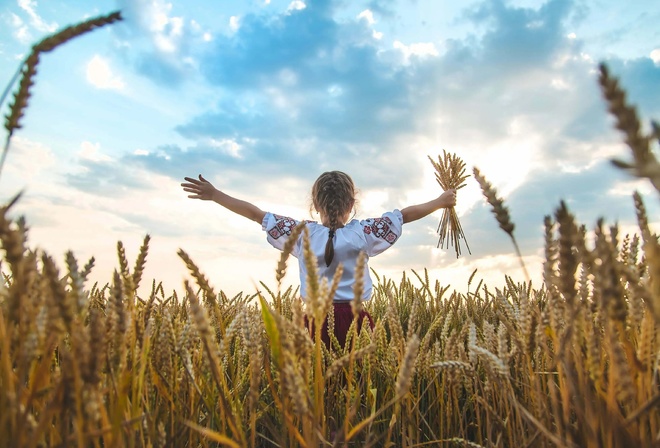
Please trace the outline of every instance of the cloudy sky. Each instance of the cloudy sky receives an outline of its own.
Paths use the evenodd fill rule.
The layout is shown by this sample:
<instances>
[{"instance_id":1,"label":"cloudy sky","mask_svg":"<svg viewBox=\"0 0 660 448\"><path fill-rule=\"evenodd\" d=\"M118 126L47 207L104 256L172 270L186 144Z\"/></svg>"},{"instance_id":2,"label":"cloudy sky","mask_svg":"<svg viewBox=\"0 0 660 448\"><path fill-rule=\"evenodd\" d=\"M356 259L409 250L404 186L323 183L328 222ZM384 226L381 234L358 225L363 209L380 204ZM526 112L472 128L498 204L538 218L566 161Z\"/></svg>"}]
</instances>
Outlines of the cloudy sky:
<instances>
[{"instance_id":1,"label":"cloudy sky","mask_svg":"<svg viewBox=\"0 0 660 448\"><path fill-rule=\"evenodd\" d=\"M217 187L270 211L309 220L309 192L316 177L325 170L340 169L351 174L360 190L358 215L365 218L434 198L441 192L426 156L437 157L444 149L464 159L470 173L476 165L505 200L516 226L515 234L536 287L540 285L544 216L552 215L563 198L579 221L591 229L599 217L620 225L623 234L636 230L631 192L641 190L656 221L658 196L645 182L635 181L609 164L611 157L628 159L630 154L613 128L597 85L597 65L604 61L621 81L646 124L660 117L660 3L650 0L510 0L350 0L184 0L50 0L6 0L0 8L0 87L6 87L33 43L67 25L120 9L125 21L74 39L42 57L23 128L15 133L0 181L0 198L4 201L20 190L26 190L14 213L25 215L30 226L30 244L50 252L64 268L64 253L71 249L82 264L93 255L97 261L91 280L108 283L117 264L116 243L122 240L132 265L145 234L152 235L145 282L162 281L167 288L180 290L186 274L176 249L183 248L200 266L215 287L231 294L256 291L260 280L273 288L277 252L269 246L259 226L208 202L189 200L179 186L184 176L206 175ZM471 272L494 287L504 285L504 275L525 280L509 238L499 228L472 177L459 193L457 210L472 253L436 248L440 212L404 227L404 235L392 249L371 260L372 268L394 281L428 267L431 279L464 291ZM296 267L290 265L288 281L295 285ZM1 107L7 112L9 97Z\"/></svg>"}]
</instances>

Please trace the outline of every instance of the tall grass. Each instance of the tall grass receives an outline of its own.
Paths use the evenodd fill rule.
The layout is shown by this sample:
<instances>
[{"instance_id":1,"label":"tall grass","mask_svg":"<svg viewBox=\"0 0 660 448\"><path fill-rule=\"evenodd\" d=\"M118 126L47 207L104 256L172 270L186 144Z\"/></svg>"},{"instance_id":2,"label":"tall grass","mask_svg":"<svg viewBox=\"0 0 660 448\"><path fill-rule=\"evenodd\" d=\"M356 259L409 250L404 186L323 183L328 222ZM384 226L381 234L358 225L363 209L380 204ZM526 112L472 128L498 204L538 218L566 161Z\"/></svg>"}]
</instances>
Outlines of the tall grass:
<instances>
[{"instance_id":1,"label":"tall grass","mask_svg":"<svg viewBox=\"0 0 660 448\"><path fill-rule=\"evenodd\" d=\"M67 253L63 270L45 251L28 249L26 222L9 216L18 196L0 209L0 236L4 281L0 290L0 447L14 447L313 446L626 447L659 445L660 433L659 402L660 245L649 224L642 196L634 193L640 234L620 236L617 228L598 221L591 238L563 202L545 220L544 283L539 287L507 277L499 288L480 283L468 293L451 292L422 271L396 281L378 276L372 301L353 303L356 316L362 306L375 318L375 328L352 326L343 349L335 340L328 349L320 339L320 322L334 323L330 304L335 286L310 275L308 303L303 305L295 289L280 289L288 252L278 263L275 290L262 283L263 293L228 296L214 287L185 251L178 252L195 283L185 283L182 292L169 295L154 280L148 297L137 294L150 246L147 235L132 268L121 243L117 246L118 268L107 285L86 284L94 259L81 266L73 254ZM633 153L634 161L615 163L657 184L656 160L648 147L660 134L643 135L634 109L625 102L625 94L603 66L600 81L608 104ZM482 188L501 226L517 246L507 209L483 176ZM7 124L16 123L26 105L15 100ZM308 272L316 272L308 244L304 245ZM358 280L355 297L361 297Z\"/></svg>"}]
</instances>

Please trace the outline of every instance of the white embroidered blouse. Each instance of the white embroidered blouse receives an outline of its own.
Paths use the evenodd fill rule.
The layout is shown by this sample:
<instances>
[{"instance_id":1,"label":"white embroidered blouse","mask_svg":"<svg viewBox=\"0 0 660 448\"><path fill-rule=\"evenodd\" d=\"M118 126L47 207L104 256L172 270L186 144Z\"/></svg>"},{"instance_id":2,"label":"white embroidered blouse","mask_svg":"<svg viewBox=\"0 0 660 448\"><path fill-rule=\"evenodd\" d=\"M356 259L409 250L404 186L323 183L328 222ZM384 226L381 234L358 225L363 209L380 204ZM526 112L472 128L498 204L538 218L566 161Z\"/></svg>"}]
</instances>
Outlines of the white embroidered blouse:
<instances>
[{"instance_id":1,"label":"white embroidered blouse","mask_svg":"<svg viewBox=\"0 0 660 448\"><path fill-rule=\"evenodd\" d=\"M321 278L325 277L331 283L337 266L341 263L343 267L343 273L336 292L335 301L349 301L353 299L353 288L357 258L361 250L368 256L363 275L364 281L364 291L362 299L366 301L370 299L373 287L368 265L368 258L380 254L394 244L402 233L403 219L402 213L398 209L384 214L379 218L374 218L363 220L353 219L343 227L336 229L334 239L334 257L330 265L326 267L324 259L325 248L328 238L328 228L319 223L310 221L305 224L309 232L310 244L312 251L316 255L319 274ZM291 232L300 221L287 217L267 212L262 222L262 229L267 232L267 240L273 247L282 250ZM307 272L303 258L302 235L295 244L291 254L298 259L301 288L300 293L304 300L306 296L306 282Z\"/></svg>"}]
</instances>

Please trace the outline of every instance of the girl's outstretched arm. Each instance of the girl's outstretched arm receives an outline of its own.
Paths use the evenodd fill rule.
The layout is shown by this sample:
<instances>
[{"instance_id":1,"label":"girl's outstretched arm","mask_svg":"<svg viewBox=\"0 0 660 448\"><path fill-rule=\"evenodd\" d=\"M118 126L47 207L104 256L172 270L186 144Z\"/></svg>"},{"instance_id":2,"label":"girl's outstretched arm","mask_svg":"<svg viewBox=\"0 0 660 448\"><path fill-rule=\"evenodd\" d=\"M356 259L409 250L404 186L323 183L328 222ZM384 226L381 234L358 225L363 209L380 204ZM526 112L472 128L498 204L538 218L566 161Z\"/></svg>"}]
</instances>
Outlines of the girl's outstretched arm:
<instances>
[{"instance_id":1,"label":"girl's outstretched arm","mask_svg":"<svg viewBox=\"0 0 660 448\"><path fill-rule=\"evenodd\" d=\"M186 192L192 193L188 197L194 199L211 200L233 212L261 224L266 213L249 202L232 197L217 189L200 174L198 179L187 177L183 178L188 182L180 184Z\"/></svg>"},{"instance_id":2,"label":"girl's outstretched arm","mask_svg":"<svg viewBox=\"0 0 660 448\"><path fill-rule=\"evenodd\" d=\"M413 205L400 210L403 216L403 222L405 223L414 221L424 217L433 212L441 208L449 208L456 205L456 189L449 189L441 194L439 197L423 204Z\"/></svg>"}]
</instances>

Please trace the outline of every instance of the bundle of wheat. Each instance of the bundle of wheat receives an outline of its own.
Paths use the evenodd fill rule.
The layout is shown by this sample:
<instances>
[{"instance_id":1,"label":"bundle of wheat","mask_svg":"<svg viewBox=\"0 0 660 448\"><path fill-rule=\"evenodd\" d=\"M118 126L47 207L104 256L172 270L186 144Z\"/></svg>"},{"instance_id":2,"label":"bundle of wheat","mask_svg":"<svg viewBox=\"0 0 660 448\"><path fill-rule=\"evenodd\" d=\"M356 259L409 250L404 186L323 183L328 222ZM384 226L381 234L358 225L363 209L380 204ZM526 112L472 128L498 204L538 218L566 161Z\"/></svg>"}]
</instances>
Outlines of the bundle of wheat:
<instances>
[{"instance_id":1,"label":"bundle of wheat","mask_svg":"<svg viewBox=\"0 0 660 448\"><path fill-rule=\"evenodd\" d=\"M445 191L451 189L457 190L465 186L464 181L470 176L465 174L465 163L456 155L443 150L443 157L438 156L438 160L436 163L429 155L429 159L435 169L436 179L439 184ZM457 259L461 253L460 240L463 239L468 252L471 253L464 233L461 227L458 217L454 208L444 209L437 231L439 235L437 247L439 247L448 248L450 244L455 248Z\"/></svg>"}]
</instances>

